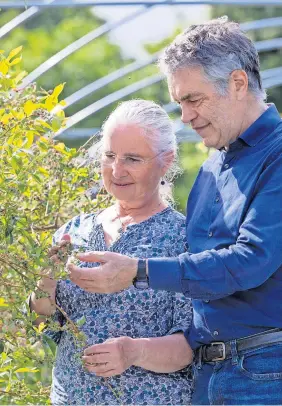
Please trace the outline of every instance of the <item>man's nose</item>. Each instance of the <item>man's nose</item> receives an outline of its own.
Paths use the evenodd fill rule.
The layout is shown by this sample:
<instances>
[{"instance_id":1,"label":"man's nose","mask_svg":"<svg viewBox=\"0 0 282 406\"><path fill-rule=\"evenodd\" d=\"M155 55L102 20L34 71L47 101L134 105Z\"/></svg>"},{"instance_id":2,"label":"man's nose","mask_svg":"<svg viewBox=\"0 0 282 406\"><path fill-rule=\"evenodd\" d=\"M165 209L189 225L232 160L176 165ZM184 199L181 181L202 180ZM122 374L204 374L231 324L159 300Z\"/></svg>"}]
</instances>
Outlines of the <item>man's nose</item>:
<instances>
[{"instance_id":1,"label":"man's nose","mask_svg":"<svg viewBox=\"0 0 282 406\"><path fill-rule=\"evenodd\" d=\"M198 114L195 109L190 106L186 105L182 106L182 114L181 118L182 122L186 124L190 124L192 120L194 120L198 115Z\"/></svg>"}]
</instances>

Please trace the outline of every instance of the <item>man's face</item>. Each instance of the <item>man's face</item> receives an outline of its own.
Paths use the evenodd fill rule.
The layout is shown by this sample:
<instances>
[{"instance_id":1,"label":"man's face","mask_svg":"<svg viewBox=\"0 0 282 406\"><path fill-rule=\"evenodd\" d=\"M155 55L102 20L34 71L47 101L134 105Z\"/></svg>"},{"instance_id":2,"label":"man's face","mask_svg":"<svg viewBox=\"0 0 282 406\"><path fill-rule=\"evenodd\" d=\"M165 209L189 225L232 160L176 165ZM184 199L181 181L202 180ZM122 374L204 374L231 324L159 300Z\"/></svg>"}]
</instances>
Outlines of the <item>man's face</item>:
<instances>
[{"instance_id":1,"label":"man's face","mask_svg":"<svg viewBox=\"0 0 282 406\"><path fill-rule=\"evenodd\" d=\"M240 135L240 130L242 119L237 100L234 86L230 85L226 96L221 96L217 91L214 85L205 78L203 74L202 68L198 67L180 69L168 77L168 84L170 93L173 100L180 104L182 111L182 121L187 124L190 124L193 129L197 132L202 139L205 146L219 149L230 144Z\"/></svg>"}]
</instances>

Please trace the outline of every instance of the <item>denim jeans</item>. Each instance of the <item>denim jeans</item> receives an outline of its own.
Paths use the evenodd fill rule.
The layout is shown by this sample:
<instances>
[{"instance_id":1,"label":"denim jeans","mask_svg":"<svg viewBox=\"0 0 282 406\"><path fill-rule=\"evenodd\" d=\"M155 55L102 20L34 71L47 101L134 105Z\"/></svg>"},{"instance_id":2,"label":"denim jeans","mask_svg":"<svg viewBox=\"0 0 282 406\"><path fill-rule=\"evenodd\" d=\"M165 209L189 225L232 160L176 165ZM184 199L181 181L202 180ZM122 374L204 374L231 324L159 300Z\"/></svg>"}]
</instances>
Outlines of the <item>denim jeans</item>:
<instances>
[{"instance_id":1,"label":"denim jeans","mask_svg":"<svg viewBox=\"0 0 282 406\"><path fill-rule=\"evenodd\" d=\"M232 343L232 358L222 361L206 363L195 363L193 367L194 377L194 393L192 399L192 405L282 405L282 342L278 344L269 344L253 349L246 350L238 353L236 347L236 339Z\"/></svg>"}]
</instances>

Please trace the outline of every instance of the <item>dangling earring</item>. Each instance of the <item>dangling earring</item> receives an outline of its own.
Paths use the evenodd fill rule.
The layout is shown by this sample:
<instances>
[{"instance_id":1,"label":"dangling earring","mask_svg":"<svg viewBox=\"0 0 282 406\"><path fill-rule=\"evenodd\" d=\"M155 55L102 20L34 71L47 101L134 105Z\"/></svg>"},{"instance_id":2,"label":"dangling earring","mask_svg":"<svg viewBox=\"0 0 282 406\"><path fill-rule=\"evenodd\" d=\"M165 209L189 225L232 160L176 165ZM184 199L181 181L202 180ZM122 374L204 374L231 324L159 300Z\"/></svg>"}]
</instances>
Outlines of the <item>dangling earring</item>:
<instances>
[{"instance_id":1,"label":"dangling earring","mask_svg":"<svg viewBox=\"0 0 282 406\"><path fill-rule=\"evenodd\" d=\"M160 183L162 184L160 185L165 185L165 180L163 178Z\"/></svg>"}]
</instances>

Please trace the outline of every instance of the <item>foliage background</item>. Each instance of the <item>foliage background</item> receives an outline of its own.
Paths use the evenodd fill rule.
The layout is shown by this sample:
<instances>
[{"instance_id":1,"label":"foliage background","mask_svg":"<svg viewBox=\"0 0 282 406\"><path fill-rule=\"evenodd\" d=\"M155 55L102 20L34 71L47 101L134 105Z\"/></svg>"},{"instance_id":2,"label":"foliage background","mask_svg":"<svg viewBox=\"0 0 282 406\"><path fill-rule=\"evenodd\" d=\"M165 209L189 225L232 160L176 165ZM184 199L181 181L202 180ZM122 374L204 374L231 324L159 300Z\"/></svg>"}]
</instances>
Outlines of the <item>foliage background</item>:
<instances>
[{"instance_id":1,"label":"foliage background","mask_svg":"<svg viewBox=\"0 0 282 406\"><path fill-rule=\"evenodd\" d=\"M78 172L72 160L75 156L75 151L68 150L61 146L57 151L51 141L44 144L41 137L54 130L42 125L34 129L40 134L34 134L39 155L35 155L39 161L27 152L17 152L23 145L18 145L16 138L9 142L13 151L1 163L18 182L11 191L7 185L1 185L1 208L5 208L6 212L1 212L2 227L0 255L5 255L8 247L12 256L17 254L16 247L20 241L22 249L21 254L32 267L39 267L46 258L46 251L53 229L34 231L34 227L42 226L41 218L45 218L44 227L58 225L75 214L76 210L90 210L89 200L85 199L83 192L91 185L88 181L98 181L96 173ZM29 277L28 283L24 284L21 277L14 270L1 266L0 314L0 329L4 324L9 327L6 336L16 347L11 358L1 354L0 388L10 391L11 396L0 395L0 404L48 404L48 387L51 377L49 360L53 358L55 347L50 343L44 346L37 341L41 334L32 327L32 318L25 321L25 327L20 327L11 320L24 318L16 309L36 284L36 277ZM69 44L104 23L87 8L60 9L47 9L12 32L1 40L1 48L8 51L20 45L24 46L22 63L14 65L15 75L23 69L30 72L51 56ZM39 78L36 89L31 89L26 98L19 101L22 108L28 99L39 97L38 90L41 86L48 91L60 83L67 82L60 96L64 98L87 84L131 62L124 59L118 46L109 43L107 36L103 36L79 50ZM185 213L186 200L200 165L210 152L201 144L182 143L180 147L180 159L184 174L176 181L175 195L178 208ZM282 7L249 7L216 6L211 9L211 18L226 14L231 18L240 22L269 17L282 16ZM111 84L65 110L68 116L110 93L147 76L158 72L153 64ZM164 82L138 92L132 96L152 99L162 104L168 103L170 99ZM111 105L88 119L81 122L78 127L88 128L99 127L115 105ZM281 65L281 50L261 54L261 68L265 69ZM249 34L253 40L267 39L282 36L282 28L272 28L261 31L254 31ZM56 194L61 170L67 175L64 184L64 204L57 205ZM181 30L177 27L172 36L157 44L147 44L146 48L149 53L153 53L165 46ZM281 87L269 90L269 101L275 102L282 112ZM15 212L29 219L25 226L30 231L32 238L29 242L18 220L13 219ZM19 12L14 10L0 12L0 26L9 21ZM29 128L22 126L19 132L26 141ZM22 169L36 175L25 182ZM45 194L48 179L54 179L49 195ZM4 286L3 277L8 284L21 284L21 289ZM1 147L7 144L7 136L14 135L6 133L6 137L1 137ZM52 156L57 164L52 167L46 156ZM92 204L105 204L102 197ZM0 353L5 348L3 339L0 343ZM14 229L12 241L9 227ZM48 202L48 217L44 216ZM26 191L25 187L29 189L29 195L25 195ZM37 117L31 116L32 124ZM52 128L52 122L45 120ZM35 181L37 173L40 180ZM4 102L2 97L0 110ZM17 372L21 368L28 369ZM60 126L62 122L53 125Z\"/></svg>"}]
</instances>

